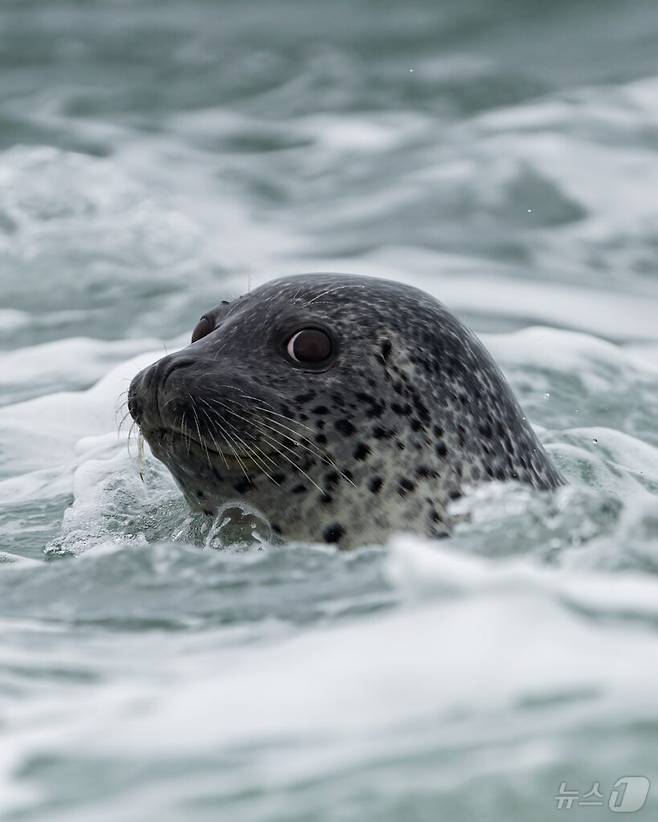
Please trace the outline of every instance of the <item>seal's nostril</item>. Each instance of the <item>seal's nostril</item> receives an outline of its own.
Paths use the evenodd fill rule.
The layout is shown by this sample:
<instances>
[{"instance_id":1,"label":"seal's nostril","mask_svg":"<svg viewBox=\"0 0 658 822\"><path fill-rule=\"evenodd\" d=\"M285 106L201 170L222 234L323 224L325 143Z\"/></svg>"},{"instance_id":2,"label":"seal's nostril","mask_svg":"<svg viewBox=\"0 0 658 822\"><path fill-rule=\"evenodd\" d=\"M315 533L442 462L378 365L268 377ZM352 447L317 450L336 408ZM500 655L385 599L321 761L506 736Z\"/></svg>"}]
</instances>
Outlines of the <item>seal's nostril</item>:
<instances>
[{"instance_id":1,"label":"seal's nostril","mask_svg":"<svg viewBox=\"0 0 658 822\"><path fill-rule=\"evenodd\" d=\"M194 363L192 358L175 354L164 357L135 376L131 382L128 394L128 410L135 422L142 427L151 427L159 425L162 420L161 409L164 387L174 371L178 370Z\"/></svg>"},{"instance_id":2,"label":"seal's nostril","mask_svg":"<svg viewBox=\"0 0 658 822\"><path fill-rule=\"evenodd\" d=\"M193 364L194 360L189 357L182 358L175 355L171 355L164 358L156 364L156 377L158 389L162 390L172 373L177 370Z\"/></svg>"}]
</instances>

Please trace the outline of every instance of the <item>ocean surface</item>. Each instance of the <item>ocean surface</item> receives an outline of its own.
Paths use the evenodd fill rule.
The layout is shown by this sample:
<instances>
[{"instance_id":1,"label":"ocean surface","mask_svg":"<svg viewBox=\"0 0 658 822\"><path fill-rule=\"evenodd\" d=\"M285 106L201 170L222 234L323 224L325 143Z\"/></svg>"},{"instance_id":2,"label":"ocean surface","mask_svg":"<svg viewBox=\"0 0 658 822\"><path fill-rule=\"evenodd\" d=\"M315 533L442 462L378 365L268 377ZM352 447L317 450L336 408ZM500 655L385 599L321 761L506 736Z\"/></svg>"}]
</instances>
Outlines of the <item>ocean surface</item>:
<instances>
[{"instance_id":1,"label":"ocean surface","mask_svg":"<svg viewBox=\"0 0 658 822\"><path fill-rule=\"evenodd\" d=\"M409 0L277 0L124 0L5 0L0 5L0 819L4 822L437 822L531 822L658 818L658 6L654 0ZM422 287L442 300L484 338L569 485L554 494L540 495L512 485L484 485L456 503L464 520L451 538L432 544L407 535L345 554L314 545L244 545L191 518L166 471L120 425L127 386L138 369L185 342L203 311L279 274L335 270L384 276Z\"/></svg>"}]
</instances>

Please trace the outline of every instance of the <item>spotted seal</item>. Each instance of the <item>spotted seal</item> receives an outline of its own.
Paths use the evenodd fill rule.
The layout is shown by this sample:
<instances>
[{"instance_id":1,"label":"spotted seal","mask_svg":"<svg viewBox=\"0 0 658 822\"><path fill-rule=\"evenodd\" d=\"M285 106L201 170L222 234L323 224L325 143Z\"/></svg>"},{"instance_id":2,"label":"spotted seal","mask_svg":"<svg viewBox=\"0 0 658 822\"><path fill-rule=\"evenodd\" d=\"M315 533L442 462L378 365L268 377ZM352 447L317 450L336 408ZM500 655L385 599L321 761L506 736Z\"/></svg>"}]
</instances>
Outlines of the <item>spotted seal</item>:
<instances>
[{"instance_id":1,"label":"spotted seal","mask_svg":"<svg viewBox=\"0 0 658 822\"><path fill-rule=\"evenodd\" d=\"M158 361L135 376L129 391L129 410L155 456L169 468L191 507L212 515L227 500L239 498L260 510L269 520L274 531L289 540L322 541L344 547L383 541L393 530L408 530L436 537L449 532L448 502L460 496L463 487L489 480L515 480L546 490L563 482L526 419L507 382L482 343L437 300L415 288L392 281L352 275L312 274L276 279L230 303L223 302L203 316L194 330L191 345Z\"/></svg>"}]
</instances>

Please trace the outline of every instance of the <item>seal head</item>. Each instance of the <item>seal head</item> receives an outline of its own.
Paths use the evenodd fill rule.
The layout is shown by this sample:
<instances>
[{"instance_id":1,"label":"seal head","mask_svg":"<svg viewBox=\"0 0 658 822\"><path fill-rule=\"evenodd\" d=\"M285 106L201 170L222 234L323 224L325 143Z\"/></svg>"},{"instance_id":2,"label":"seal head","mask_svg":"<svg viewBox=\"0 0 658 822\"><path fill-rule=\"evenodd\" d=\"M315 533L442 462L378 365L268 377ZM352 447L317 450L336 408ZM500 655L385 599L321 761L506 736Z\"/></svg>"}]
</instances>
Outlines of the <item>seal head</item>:
<instances>
[{"instance_id":1,"label":"seal head","mask_svg":"<svg viewBox=\"0 0 658 822\"><path fill-rule=\"evenodd\" d=\"M447 506L467 486L494 479L519 481L546 490L563 482L524 416L506 380L480 341L439 302L418 289L390 281L350 275L314 274L277 279L232 302L224 302L200 318L189 346L161 359L135 376L129 390L129 409L155 456L169 468L191 507L212 515L223 503L238 498L260 510L284 539L329 542L344 547L383 541L395 529L435 536L446 534L450 528Z\"/></svg>"}]
</instances>

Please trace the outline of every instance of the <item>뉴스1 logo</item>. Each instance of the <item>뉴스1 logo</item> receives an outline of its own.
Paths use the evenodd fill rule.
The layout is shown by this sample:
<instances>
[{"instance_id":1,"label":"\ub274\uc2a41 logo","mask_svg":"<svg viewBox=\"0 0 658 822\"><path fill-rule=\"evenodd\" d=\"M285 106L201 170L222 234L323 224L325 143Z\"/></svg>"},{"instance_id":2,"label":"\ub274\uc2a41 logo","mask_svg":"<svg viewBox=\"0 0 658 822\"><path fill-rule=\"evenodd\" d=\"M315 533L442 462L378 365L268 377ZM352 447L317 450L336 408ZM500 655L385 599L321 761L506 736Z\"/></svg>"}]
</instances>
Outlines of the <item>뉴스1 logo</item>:
<instances>
[{"instance_id":1,"label":"\ub274\uc2a41 logo","mask_svg":"<svg viewBox=\"0 0 658 822\"><path fill-rule=\"evenodd\" d=\"M581 794L580 790L568 788L567 782L561 782L555 798L557 810L569 810L575 806L584 807L606 807L611 811L617 813L633 813L642 809L646 802L650 788L650 780L645 776L626 776L618 779L614 784L609 792L603 793L600 781L596 781L589 790Z\"/></svg>"}]
</instances>

